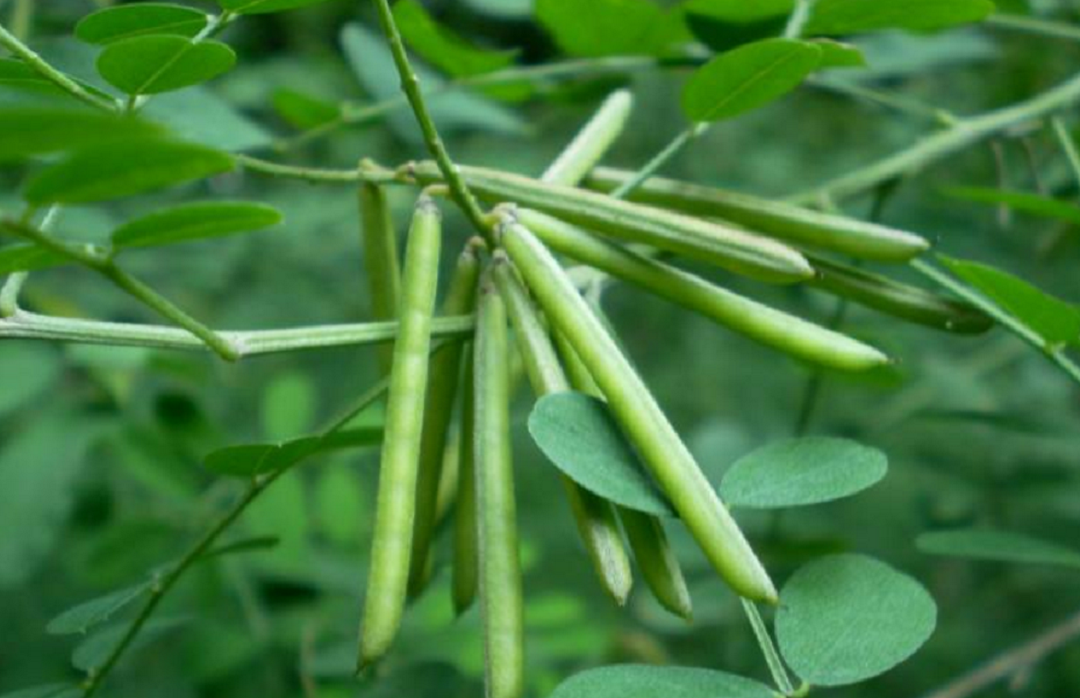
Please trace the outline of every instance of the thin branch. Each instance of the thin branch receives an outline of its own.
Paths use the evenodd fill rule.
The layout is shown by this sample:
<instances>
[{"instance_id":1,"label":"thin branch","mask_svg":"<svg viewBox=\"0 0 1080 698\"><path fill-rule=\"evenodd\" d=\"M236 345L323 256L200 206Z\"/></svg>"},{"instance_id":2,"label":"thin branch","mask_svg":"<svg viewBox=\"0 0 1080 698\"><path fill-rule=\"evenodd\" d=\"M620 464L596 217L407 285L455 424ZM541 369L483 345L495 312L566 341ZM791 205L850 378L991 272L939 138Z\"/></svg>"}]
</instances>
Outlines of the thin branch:
<instances>
[{"instance_id":1,"label":"thin branch","mask_svg":"<svg viewBox=\"0 0 1080 698\"><path fill-rule=\"evenodd\" d=\"M296 179L317 183L353 183L366 182L376 184L385 184L402 183L406 180L395 171L376 166L367 161L361 168L347 169L332 169L297 166L281 164L238 153L235 157L238 164L248 170L276 177Z\"/></svg>"},{"instance_id":2,"label":"thin branch","mask_svg":"<svg viewBox=\"0 0 1080 698\"><path fill-rule=\"evenodd\" d=\"M742 598L741 603L752 628L755 637L762 651L771 674L779 690L786 696L790 696L796 692L766 626L756 606L752 601Z\"/></svg>"},{"instance_id":3,"label":"thin branch","mask_svg":"<svg viewBox=\"0 0 1080 698\"><path fill-rule=\"evenodd\" d=\"M986 24L1001 28L1036 34L1041 36L1080 41L1080 27L1070 24L1026 16L1003 13L998 13L992 15L985 20Z\"/></svg>"},{"instance_id":4,"label":"thin branch","mask_svg":"<svg viewBox=\"0 0 1080 698\"><path fill-rule=\"evenodd\" d=\"M1077 185L1080 186L1080 153L1077 148L1076 142L1068 131L1066 126L1061 118L1056 116L1051 119L1052 127L1062 149L1066 156Z\"/></svg>"},{"instance_id":5,"label":"thin branch","mask_svg":"<svg viewBox=\"0 0 1080 698\"><path fill-rule=\"evenodd\" d=\"M957 123L957 117L949 111L902 96L867 87L853 81L822 77L815 77L808 80L811 86L851 98L864 100L905 115L928 120L938 125L948 127Z\"/></svg>"},{"instance_id":6,"label":"thin branch","mask_svg":"<svg viewBox=\"0 0 1080 698\"><path fill-rule=\"evenodd\" d=\"M92 93L68 76L51 65L0 24L0 44L36 71L37 73L74 97L94 107L108 111L117 111L117 104Z\"/></svg>"},{"instance_id":7,"label":"thin branch","mask_svg":"<svg viewBox=\"0 0 1080 698\"><path fill-rule=\"evenodd\" d=\"M1029 670L1055 652L1061 649L1080 636L1080 610L1060 623L1053 626L1026 642L999 655L982 666L944 686L924 696L924 698L968 698L1000 681Z\"/></svg>"},{"instance_id":8,"label":"thin branch","mask_svg":"<svg viewBox=\"0 0 1080 698\"><path fill-rule=\"evenodd\" d=\"M657 172L688 145L692 141L706 132L711 125L706 122L700 122L691 125L680 133L652 158L630 179L621 185L610 194L613 198L624 198L628 196Z\"/></svg>"},{"instance_id":9,"label":"thin branch","mask_svg":"<svg viewBox=\"0 0 1080 698\"><path fill-rule=\"evenodd\" d=\"M185 330L167 326L118 323L48 316L31 313L15 307L12 315L0 318L0 339L28 339L115 346L197 351L208 349L207 345ZM255 356L343 346L363 346L393 341L397 333L397 321L353 324L327 325L256 331L224 331L216 333L235 347L237 360ZM439 317L433 321L433 336L450 338L468 336L473 330L473 316ZM4 307L5 296L0 295L0 308ZM4 290L9 294L10 279Z\"/></svg>"}]
</instances>

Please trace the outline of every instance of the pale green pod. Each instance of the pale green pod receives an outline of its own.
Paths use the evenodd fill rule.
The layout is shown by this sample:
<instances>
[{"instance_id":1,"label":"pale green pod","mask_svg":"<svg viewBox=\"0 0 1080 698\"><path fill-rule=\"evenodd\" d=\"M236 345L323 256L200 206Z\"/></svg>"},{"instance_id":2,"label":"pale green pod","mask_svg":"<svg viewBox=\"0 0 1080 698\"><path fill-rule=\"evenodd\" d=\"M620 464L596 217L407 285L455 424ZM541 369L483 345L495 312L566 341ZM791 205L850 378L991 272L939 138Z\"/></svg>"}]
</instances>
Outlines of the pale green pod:
<instances>
[{"instance_id":1,"label":"pale green pod","mask_svg":"<svg viewBox=\"0 0 1080 698\"><path fill-rule=\"evenodd\" d=\"M519 220L552 249L704 315L745 336L803 360L836 369L851 371L867 370L890 363L888 357L873 347L847 336L739 295L681 269L641 255L626 248L591 235L586 231L542 213L527 209L519 209L515 213Z\"/></svg>"},{"instance_id":2,"label":"pale green pod","mask_svg":"<svg viewBox=\"0 0 1080 698\"><path fill-rule=\"evenodd\" d=\"M371 303L370 312L373 319L377 321L395 320L398 315L398 304L400 293L400 267L395 229L383 186L364 182L360 185L358 194L361 212L361 237L365 269ZM377 349L380 366L384 375L389 373L393 355L393 345L384 345Z\"/></svg>"},{"instance_id":3,"label":"pale green pod","mask_svg":"<svg viewBox=\"0 0 1080 698\"><path fill-rule=\"evenodd\" d=\"M474 462L474 376L471 346L464 363L462 394L462 408L460 426L461 434L459 460L458 490L454 510L451 580L452 600L455 612L459 615L467 610L475 600L478 582L478 550L476 484Z\"/></svg>"},{"instance_id":4,"label":"pale green pod","mask_svg":"<svg viewBox=\"0 0 1080 698\"><path fill-rule=\"evenodd\" d=\"M426 395L432 320L435 302L441 239L441 216L434 202L424 194L417 203L408 237L399 318L399 335L395 341L383 441L370 563L358 666L362 668L384 656L398 632L405 605L412 541L421 435Z\"/></svg>"},{"instance_id":5,"label":"pale green pod","mask_svg":"<svg viewBox=\"0 0 1080 698\"><path fill-rule=\"evenodd\" d=\"M554 257L531 232L508 217L500 229L501 242L556 330L566 336L607 398L617 420L650 471L717 572L740 595L753 600L776 604L777 593L768 575L732 517L641 379L584 301Z\"/></svg>"},{"instance_id":6,"label":"pale green pod","mask_svg":"<svg viewBox=\"0 0 1080 698\"><path fill-rule=\"evenodd\" d=\"M577 186L600 160L623 131L633 107L633 95L627 90L617 90L608 97L587 124L576 134L574 138L547 169L541 177L541 181L569 186Z\"/></svg>"}]
</instances>

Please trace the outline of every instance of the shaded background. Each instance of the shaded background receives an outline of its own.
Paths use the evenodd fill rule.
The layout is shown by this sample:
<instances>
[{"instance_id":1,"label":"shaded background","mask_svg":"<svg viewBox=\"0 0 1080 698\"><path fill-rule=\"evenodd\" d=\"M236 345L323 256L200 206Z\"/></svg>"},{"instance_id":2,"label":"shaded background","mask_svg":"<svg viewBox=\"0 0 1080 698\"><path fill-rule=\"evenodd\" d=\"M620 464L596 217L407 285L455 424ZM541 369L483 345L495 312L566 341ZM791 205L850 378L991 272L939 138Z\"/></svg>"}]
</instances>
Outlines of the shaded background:
<instances>
[{"instance_id":1,"label":"shaded background","mask_svg":"<svg viewBox=\"0 0 1080 698\"><path fill-rule=\"evenodd\" d=\"M377 378L374 349L337 349L247 360L233 367L204 355L4 342L0 351L0 691L70 676L70 653L81 638L47 636L45 622L74 603L129 584L184 549L234 492L235 484L213 479L200 465L201 456L224 445L292 436L321 424ZM852 307L844 328L901 358L895 370L865 378L824 375L808 431L857 438L887 451L892 469L883 484L851 500L743 520L778 581L811 556L834 550L866 551L918 577L940 603L939 631L915 658L877 680L830 695L915 697L1071 613L1080 601L1077 573L926 557L913 548L917 533L947 526L988 524L1071 543L1080 535L1078 391L1047 363L1002 331L975 338L947 336ZM130 653L101 696L478 696L482 654L477 611L452 619L446 568L412 609L380 684L351 684L375 483L374 453L347 452L320 459L281 479L245 517L236 535L279 535L279 547L202 566L179 584L158 616L167 622L145 647ZM249 329L367 319L355 193L349 186L312 186L239 173L176 192L66 212L56 230L73 238L102 239L122 219L198 193L264 200L286 212L286 225L253 235L130 253L131 268L214 328ZM691 585L696 622L691 626L664 614L639 585L626 609L614 608L593 580L555 476L522 428L531 396L522 384L514 415L531 692L539 697L578 668L614 661L663 662L714 667L765 679L767 672L737 603L681 531L671 530ZM813 370L634 289L615 286L604 299L628 350L710 476L719 476L738 455L794 431ZM397 89L367 3L334 0L310 9L243 20L222 36L240 55L240 67L210 85L155 99L151 108L190 136L226 147L261 149L296 130L273 106L287 88L325 99L370 102ZM883 221L923 233L949 253L999 265L1066 299L1080 299L1077 229L948 198L940 190L950 184L1012 187L1076 199L1076 186L1048 129L1031 129L951 157L903 183L884 208ZM717 126L668 167L670 175L781 197L908 145L933 124L809 86L765 109ZM938 35L879 34L864 44L872 65L858 80L967 115L1025 98L1069 77L1080 63L1080 45L987 28L969 28ZM553 90L546 98L511 104L476 95L435 102L455 159L535 174L542 170L619 80L593 80ZM519 48L526 63L554 60L558 51L530 17L529 0L463 0L428 4L440 21L490 45ZM631 78L637 105L631 124L606 163L636 168L686 126L677 103L684 74L670 70ZM297 162L349 168L363 155L390 165L425 156L407 111L382 122L341 130L294 152ZM148 322L146 312L91 274L73 268L34 273L23 303L38 312ZM79 0L39 0L31 45L71 72L91 80L94 49L63 37L95 3ZM1055 655L1024 679L1023 696L1068 696L1080 693L1080 645ZM835 299L803 288L766 288L708 270L719 282L822 322L834 312ZM0 207L15 206L19 173L3 172ZM465 237L465 223L453 213L445 262ZM413 192L401 189L393 197L402 229ZM1069 20L1068 5L1042 2L1033 9ZM864 197L846 207L864 217L871 203Z\"/></svg>"}]
</instances>

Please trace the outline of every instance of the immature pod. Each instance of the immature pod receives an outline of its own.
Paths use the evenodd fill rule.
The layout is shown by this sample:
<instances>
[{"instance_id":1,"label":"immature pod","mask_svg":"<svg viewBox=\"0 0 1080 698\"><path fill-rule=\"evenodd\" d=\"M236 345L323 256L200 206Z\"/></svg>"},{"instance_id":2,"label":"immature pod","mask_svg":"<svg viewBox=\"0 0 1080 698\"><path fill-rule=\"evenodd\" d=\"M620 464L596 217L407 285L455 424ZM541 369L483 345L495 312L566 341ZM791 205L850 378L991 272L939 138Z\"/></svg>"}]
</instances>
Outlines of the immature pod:
<instances>
[{"instance_id":1,"label":"immature pod","mask_svg":"<svg viewBox=\"0 0 1080 698\"><path fill-rule=\"evenodd\" d=\"M809 278L813 271L801 253L783 243L739 229L573 187L543 183L537 180L485 168L461 167L461 173L472 190L480 197L491 202L511 202L539 210L615 238L643 244L722 267L766 282L791 283ZM434 164L421 163L414 166L413 173L420 182L438 182L441 176Z\"/></svg>"},{"instance_id":2,"label":"immature pod","mask_svg":"<svg viewBox=\"0 0 1080 698\"><path fill-rule=\"evenodd\" d=\"M398 302L400 294L400 265L398 255L396 234L384 188L380 185L364 182L359 186L359 198L361 213L362 248L371 304L370 311L372 318L377 321L395 320L398 315ZM379 362L383 375L389 372L393 356L393 346L388 344L377 348Z\"/></svg>"},{"instance_id":3,"label":"immature pod","mask_svg":"<svg viewBox=\"0 0 1080 698\"><path fill-rule=\"evenodd\" d=\"M716 570L737 593L752 600L776 603L777 593L767 573L729 513L647 388L599 321L588 307L554 257L530 231L509 216L500 227L501 242L556 330L565 335L607 398L613 413L654 477Z\"/></svg>"},{"instance_id":4,"label":"immature pod","mask_svg":"<svg viewBox=\"0 0 1080 698\"><path fill-rule=\"evenodd\" d=\"M428 576L429 552L436 525L436 510L438 491L447 436L461 369L462 343L452 343L434 353L430 360L428 388L422 431L416 491L416 506L409 580L409 594L415 596L421 592ZM470 241L458 259L441 312L444 316L466 315L474 307L479 269L479 260L474 242Z\"/></svg>"},{"instance_id":5,"label":"immature pod","mask_svg":"<svg viewBox=\"0 0 1080 698\"><path fill-rule=\"evenodd\" d=\"M510 435L507 319L505 305L489 278L481 286L475 344L474 375L474 460L477 501L481 612L485 643L486 695L490 698L516 698L523 692L524 646L522 592L516 521Z\"/></svg>"},{"instance_id":6,"label":"immature pod","mask_svg":"<svg viewBox=\"0 0 1080 698\"><path fill-rule=\"evenodd\" d=\"M541 181L575 187L599 161L622 132L632 110L633 104L633 95L627 90L617 90L608 97L590 120L575 136L571 142L541 176Z\"/></svg>"},{"instance_id":7,"label":"immature pod","mask_svg":"<svg viewBox=\"0 0 1080 698\"><path fill-rule=\"evenodd\" d=\"M681 618L690 620L692 616L692 601L678 560L670 546L660 519L655 516L617 505L616 509L638 565L652 594L662 606ZM579 391L603 399L603 393L564 336L556 335L556 342L573 385Z\"/></svg>"},{"instance_id":8,"label":"immature pod","mask_svg":"<svg viewBox=\"0 0 1080 698\"><path fill-rule=\"evenodd\" d=\"M624 548L613 505L604 499L582 488L567 476L559 475L580 536L590 560L604 590L620 605L625 604L633 583L629 559ZM547 331L543 326L536 310L502 252L496 252L493 274L508 310L518 346L535 394L539 396L566 391L571 389Z\"/></svg>"},{"instance_id":9,"label":"immature pod","mask_svg":"<svg viewBox=\"0 0 1080 698\"><path fill-rule=\"evenodd\" d=\"M918 287L905 284L883 276L815 256L811 259L817 274L807 284L889 315L937 329L964 334L977 334L989 330L994 324L992 319L976 307L965 302L943 297Z\"/></svg>"},{"instance_id":10,"label":"immature pod","mask_svg":"<svg viewBox=\"0 0 1080 698\"><path fill-rule=\"evenodd\" d=\"M520 209L515 212L519 220L552 249L704 315L759 342L809 362L842 370L861 371L886 364L890 360L877 349L839 333L741 296L685 271L656 260L650 259L619 245L598 238L581 229L542 213L527 209Z\"/></svg>"},{"instance_id":11,"label":"immature pod","mask_svg":"<svg viewBox=\"0 0 1080 698\"><path fill-rule=\"evenodd\" d=\"M458 615L465 612L474 602L477 589L478 565L478 549L476 484L474 462L474 376L471 346L464 364L460 428L461 434L460 444L458 486L454 515L451 581L453 606Z\"/></svg>"},{"instance_id":12,"label":"immature pod","mask_svg":"<svg viewBox=\"0 0 1080 698\"><path fill-rule=\"evenodd\" d=\"M904 262L929 249L930 244L925 238L909 232L844 216L824 213L785 203L736 192L653 176L638 187L630 196L632 200L697 216L721 218L770 236L863 259L887 262ZM634 176L634 172L598 167L593 170L586 181L586 186L604 192L612 191Z\"/></svg>"},{"instance_id":13,"label":"immature pod","mask_svg":"<svg viewBox=\"0 0 1080 698\"><path fill-rule=\"evenodd\" d=\"M423 194L417 203L408 236L399 322L399 334L394 344L393 363L390 377L370 564L359 658L361 668L380 658L388 649L397 633L405 605L412 541L420 444L427 383L431 328L436 292L441 236L441 217L435 203Z\"/></svg>"}]
</instances>

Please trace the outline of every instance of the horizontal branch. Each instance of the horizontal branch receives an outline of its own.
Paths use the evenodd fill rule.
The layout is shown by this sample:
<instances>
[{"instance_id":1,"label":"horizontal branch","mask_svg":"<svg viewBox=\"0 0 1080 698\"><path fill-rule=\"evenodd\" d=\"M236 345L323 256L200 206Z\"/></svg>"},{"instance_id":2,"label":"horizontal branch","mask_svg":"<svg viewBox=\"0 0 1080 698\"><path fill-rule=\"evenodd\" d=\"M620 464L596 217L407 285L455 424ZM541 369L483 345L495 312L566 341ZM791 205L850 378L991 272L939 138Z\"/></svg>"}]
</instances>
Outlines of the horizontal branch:
<instances>
[{"instance_id":1,"label":"horizontal branch","mask_svg":"<svg viewBox=\"0 0 1080 698\"><path fill-rule=\"evenodd\" d=\"M348 169L331 169L289 165L277 163L247 155L240 154L235 156L237 163L248 170L276 177L302 180L319 183L353 183L366 182L376 184L400 183L404 181L396 171L384 168L365 161L366 164L358 168Z\"/></svg>"},{"instance_id":2,"label":"horizontal branch","mask_svg":"<svg viewBox=\"0 0 1080 698\"><path fill-rule=\"evenodd\" d=\"M206 344L185 330L166 326L120 323L53 317L18 310L11 316L0 320L0 339L28 339L102 345L182 350L207 350ZM343 346L370 345L393 341L397 333L397 322L374 322L368 323L313 326L272 330L240 331L224 331L217 333L236 348L238 358L269 354ZM473 316L454 316L434 319L433 335L439 337L458 337L470 335L473 328Z\"/></svg>"}]
</instances>

